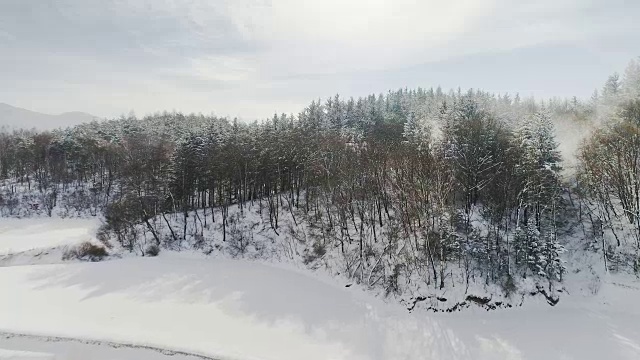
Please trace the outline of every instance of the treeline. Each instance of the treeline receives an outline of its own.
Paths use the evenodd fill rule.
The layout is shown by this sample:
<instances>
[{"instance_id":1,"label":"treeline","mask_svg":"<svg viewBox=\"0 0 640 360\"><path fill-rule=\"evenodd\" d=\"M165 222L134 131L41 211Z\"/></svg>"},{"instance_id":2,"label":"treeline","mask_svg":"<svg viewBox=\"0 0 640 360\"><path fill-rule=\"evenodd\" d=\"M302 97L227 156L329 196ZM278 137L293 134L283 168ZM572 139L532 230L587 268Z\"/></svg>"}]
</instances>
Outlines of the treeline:
<instances>
[{"instance_id":1,"label":"treeline","mask_svg":"<svg viewBox=\"0 0 640 360\"><path fill-rule=\"evenodd\" d=\"M230 207L244 208L258 202L272 232L283 237L282 214L308 231L309 263L335 250L347 275L365 284L383 286L388 293L400 292L403 283L417 279L442 290L448 283L497 283L509 286L515 276L535 276L551 283L561 280L563 272L561 236L574 209L584 210L574 202L561 178L561 159L553 127L558 120L581 123L604 116L614 124L596 133L582 151L579 184L586 200L583 216L591 216L591 223L613 224L609 217L625 214L631 223L638 224L639 185L637 133L637 107L627 101L631 80L608 80L602 93L584 104L576 99L541 102L472 90L443 93L440 89L400 90L377 96L343 100L338 95L324 102L314 102L297 115L275 115L267 121L250 123L200 115L158 114L139 119L131 117L48 132L23 131L0 134L0 178L7 180L0 206L10 216L19 204L19 194L29 188L41 195L40 204L51 212L60 193L71 194L77 207L105 214L108 234L132 251L138 241L141 224L158 245L170 246L187 241L187 222L221 226L224 242L229 234ZM602 140L615 136L630 136L628 145ZM610 167L600 167L597 155L611 163ZM621 155L612 160L610 146Z\"/></svg>"},{"instance_id":2,"label":"treeline","mask_svg":"<svg viewBox=\"0 0 640 360\"><path fill-rule=\"evenodd\" d=\"M601 240L605 264L610 260L616 268L620 263L633 266L634 272L640 272L640 98L622 103L617 117L605 123L603 127L596 130L584 144L579 155L580 169L577 180L579 185L578 189L582 192L587 215L595 231L595 236ZM625 252L615 251L622 246L628 246L631 241L632 248ZM615 241L607 244L605 240L605 233L610 233Z\"/></svg>"}]
</instances>

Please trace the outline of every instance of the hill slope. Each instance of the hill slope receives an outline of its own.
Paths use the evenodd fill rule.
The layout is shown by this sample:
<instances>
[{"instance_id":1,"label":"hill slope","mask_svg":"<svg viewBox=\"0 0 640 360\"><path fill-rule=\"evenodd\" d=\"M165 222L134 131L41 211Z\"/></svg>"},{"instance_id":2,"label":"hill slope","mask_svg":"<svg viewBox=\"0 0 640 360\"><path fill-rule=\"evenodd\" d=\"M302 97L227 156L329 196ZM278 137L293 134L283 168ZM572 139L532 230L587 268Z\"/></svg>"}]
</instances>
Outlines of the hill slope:
<instances>
[{"instance_id":1,"label":"hill slope","mask_svg":"<svg viewBox=\"0 0 640 360\"><path fill-rule=\"evenodd\" d=\"M0 103L0 127L4 126L13 129L23 128L28 129L35 128L41 130L49 130L60 127L68 127L100 119L90 114L82 112L67 112L57 115L46 114L12 106L4 103Z\"/></svg>"}]
</instances>

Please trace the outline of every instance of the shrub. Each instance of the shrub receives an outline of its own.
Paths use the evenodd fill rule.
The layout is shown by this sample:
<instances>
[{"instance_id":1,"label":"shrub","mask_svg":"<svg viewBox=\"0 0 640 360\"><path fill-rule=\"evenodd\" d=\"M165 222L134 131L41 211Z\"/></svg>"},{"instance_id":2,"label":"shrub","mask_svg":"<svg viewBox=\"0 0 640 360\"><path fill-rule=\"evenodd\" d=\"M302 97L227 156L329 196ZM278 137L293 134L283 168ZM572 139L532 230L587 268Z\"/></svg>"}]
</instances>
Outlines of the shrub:
<instances>
[{"instance_id":1,"label":"shrub","mask_svg":"<svg viewBox=\"0 0 640 360\"><path fill-rule=\"evenodd\" d=\"M315 256L319 258L320 257L324 256L326 253L326 249L325 245L318 242L315 242L313 245L313 252Z\"/></svg>"},{"instance_id":2,"label":"shrub","mask_svg":"<svg viewBox=\"0 0 640 360\"><path fill-rule=\"evenodd\" d=\"M244 257L249 251L252 248L256 249L257 247L254 235L255 228L260 224L255 222L241 223L239 217L230 217L229 222L227 241L228 252L234 257Z\"/></svg>"},{"instance_id":3,"label":"shrub","mask_svg":"<svg viewBox=\"0 0 640 360\"><path fill-rule=\"evenodd\" d=\"M597 295L600 290L602 282L600 277L599 276L594 274L594 277L590 280L588 284L588 288L592 296L593 295Z\"/></svg>"},{"instance_id":4,"label":"shrub","mask_svg":"<svg viewBox=\"0 0 640 360\"><path fill-rule=\"evenodd\" d=\"M96 261L101 261L104 257L108 256L108 253L104 247L87 242L84 242L80 244L67 250L63 255L63 260L67 260L76 259L95 262Z\"/></svg>"},{"instance_id":5,"label":"shrub","mask_svg":"<svg viewBox=\"0 0 640 360\"><path fill-rule=\"evenodd\" d=\"M152 245L147 246L144 252L145 254L145 256L153 257L157 256L160 252L160 247L157 245L154 244Z\"/></svg>"},{"instance_id":6,"label":"shrub","mask_svg":"<svg viewBox=\"0 0 640 360\"><path fill-rule=\"evenodd\" d=\"M114 234L116 239L122 246L132 252L138 241L138 231L135 226L140 220L140 214L144 212L141 207L139 202L132 196L126 196L119 200L111 203L105 208L104 214L106 223L105 227L110 233Z\"/></svg>"},{"instance_id":7,"label":"shrub","mask_svg":"<svg viewBox=\"0 0 640 360\"><path fill-rule=\"evenodd\" d=\"M401 291L399 284L399 278L403 269L404 265L400 264L396 264L393 268L393 271L390 275L386 280L385 291L385 298L392 294L399 295Z\"/></svg>"},{"instance_id":8,"label":"shrub","mask_svg":"<svg viewBox=\"0 0 640 360\"><path fill-rule=\"evenodd\" d=\"M317 241L313 243L312 250L310 253L307 249L305 249L305 253L303 257L303 262L306 266L313 262L322 257L326 254L326 247L322 244Z\"/></svg>"},{"instance_id":9,"label":"shrub","mask_svg":"<svg viewBox=\"0 0 640 360\"><path fill-rule=\"evenodd\" d=\"M110 239L109 229L107 225L103 223L103 225L99 227L96 233L96 239L100 241L105 247L110 249L113 245L111 244Z\"/></svg>"},{"instance_id":10,"label":"shrub","mask_svg":"<svg viewBox=\"0 0 640 360\"><path fill-rule=\"evenodd\" d=\"M517 286L513 277L509 274L507 274L504 279L501 285L502 285L502 289L504 293L507 297L509 297L517 291Z\"/></svg>"}]
</instances>

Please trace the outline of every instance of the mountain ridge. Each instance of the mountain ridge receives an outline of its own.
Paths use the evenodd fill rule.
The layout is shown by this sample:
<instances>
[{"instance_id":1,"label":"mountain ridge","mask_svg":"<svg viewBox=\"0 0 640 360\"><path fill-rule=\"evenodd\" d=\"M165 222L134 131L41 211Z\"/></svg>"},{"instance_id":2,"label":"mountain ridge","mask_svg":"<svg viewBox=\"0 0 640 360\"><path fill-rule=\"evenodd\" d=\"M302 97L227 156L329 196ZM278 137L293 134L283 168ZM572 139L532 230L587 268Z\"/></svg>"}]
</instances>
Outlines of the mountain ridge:
<instances>
[{"instance_id":1,"label":"mountain ridge","mask_svg":"<svg viewBox=\"0 0 640 360\"><path fill-rule=\"evenodd\" d=\"M0 128L3 127L11 129L30 129L35 128L39 130L51 130L57 128L63 128L97 120L101 120L101 118L85 112L75 111L64 112L60 114L53 115L22 108L11 105L6 103L0 102Z\"/></svg>"}]
</instances>

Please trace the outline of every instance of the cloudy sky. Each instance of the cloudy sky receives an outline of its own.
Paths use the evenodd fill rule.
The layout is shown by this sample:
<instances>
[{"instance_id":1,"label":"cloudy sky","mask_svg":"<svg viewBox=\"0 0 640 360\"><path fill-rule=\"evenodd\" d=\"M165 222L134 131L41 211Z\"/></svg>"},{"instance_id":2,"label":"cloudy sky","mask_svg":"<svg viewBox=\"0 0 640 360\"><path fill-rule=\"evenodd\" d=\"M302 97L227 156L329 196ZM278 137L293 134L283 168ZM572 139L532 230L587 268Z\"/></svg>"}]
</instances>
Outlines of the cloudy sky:
<instances>
[{"instance_id":1,"label":"cloudy sky","mask_svg":"<svg viewBox=\"0 0 640 360\"><path fill-rule=\"evenodd\" d=\"M338 93L345 98L404 87L482 88L489 91L541 96L589 96L613 71L622 71L629 60L640 54L640 1L634 0L412 0L189 0L0 0L0 102L48 113L83 111L105 117L114 117L132 110L139 115L160 110L212 113L246 119L265 118L276 112L297 112L311 100Z\"/></svg>"}]
</instances>

